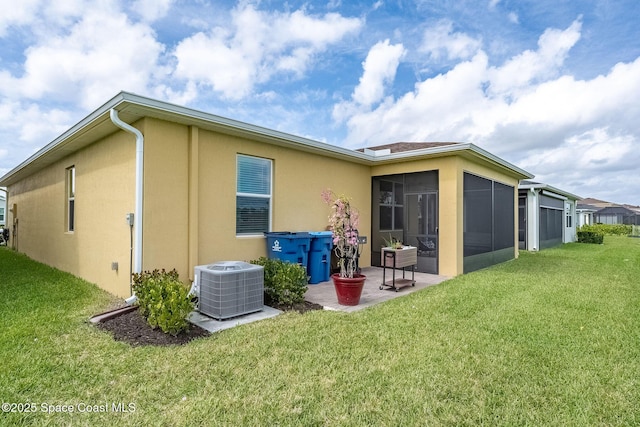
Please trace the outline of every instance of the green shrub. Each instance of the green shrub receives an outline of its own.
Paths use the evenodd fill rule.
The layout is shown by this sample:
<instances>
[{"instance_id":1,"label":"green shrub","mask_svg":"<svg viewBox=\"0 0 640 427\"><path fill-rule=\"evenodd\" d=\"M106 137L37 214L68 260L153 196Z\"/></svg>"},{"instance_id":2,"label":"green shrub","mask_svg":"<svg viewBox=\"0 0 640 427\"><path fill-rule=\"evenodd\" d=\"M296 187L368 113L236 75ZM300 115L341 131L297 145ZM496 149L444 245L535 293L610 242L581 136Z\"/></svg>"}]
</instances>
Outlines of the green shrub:
<instances>
[{"instance_id":1,"label":"green shrub","mask_svg":"<svg viewBox=\"0 0 640 427\"><path fill-rule=\"evenodd\" d=\"M587 243L602 244L604 239L604 234L600 233L596 231L581 231L583 230L577 232L577 241L580 243Z\"/></svg>"},{"instance_id":2,"label":"green shrub","mask_svg":"<svg viewBox=\"0 0 640 427\"><path fill-rule=\"evenodd\" d=\"M616 235L625 236L629 235L632 231L632 226L624 224L595 224L593 225L585 225L580 227L579 231L586 231L595 232L604 235Z\"/></svg>"},{"instance_id":3,"label":"green shrub","mask_svg":"<svg viewBox=\"0 0 640 427\"><path fill-rule=\"evenodd\" d=\"M252 264L260 265L264 267L264 282L266 302L269 302L281 305L290 305L304 301L304 295L307 289L308 279L305 268L300 265L276 259L269 259L261 256L258 260L251 261Z\"/></svg>"},{"instance_id":4,"label":"green shrub","mask_svg":"<svg viewBox=\"0 0 640 427\"><path fill-rule=\"evenodd\" d=\"M164 270L160 271L156 269L152 272L146 271L142 273L133 275L133 289L138 299L139 310L152 328L158 327L164 332L175 336L179 333L188 329L189 325L187 318L188 314L194 309L194 305L186 287L181 282L175 269L169 272Z\"/></svg>"}]
</instances>

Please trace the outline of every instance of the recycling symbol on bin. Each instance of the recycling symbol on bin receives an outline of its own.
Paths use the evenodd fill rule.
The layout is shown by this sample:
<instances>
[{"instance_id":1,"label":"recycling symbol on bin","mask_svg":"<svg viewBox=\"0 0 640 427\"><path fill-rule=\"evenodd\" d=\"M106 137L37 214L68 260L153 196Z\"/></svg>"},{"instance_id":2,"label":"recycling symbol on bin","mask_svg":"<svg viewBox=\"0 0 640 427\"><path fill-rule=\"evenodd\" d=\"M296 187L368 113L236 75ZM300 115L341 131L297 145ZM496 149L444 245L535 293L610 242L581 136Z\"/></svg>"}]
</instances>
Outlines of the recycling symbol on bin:
<instances>
[{"instance_id":1,"label":"recycling symbol on bin","mask_svg":"<svg viewBox=\"0 0 640 427\"><path fill-rule=\"evenodd\" d=\"M272 249L273 252L282 252L282 248L278 240L275 240L273 245L271 249Z\"/></svg>"}]
</instances>

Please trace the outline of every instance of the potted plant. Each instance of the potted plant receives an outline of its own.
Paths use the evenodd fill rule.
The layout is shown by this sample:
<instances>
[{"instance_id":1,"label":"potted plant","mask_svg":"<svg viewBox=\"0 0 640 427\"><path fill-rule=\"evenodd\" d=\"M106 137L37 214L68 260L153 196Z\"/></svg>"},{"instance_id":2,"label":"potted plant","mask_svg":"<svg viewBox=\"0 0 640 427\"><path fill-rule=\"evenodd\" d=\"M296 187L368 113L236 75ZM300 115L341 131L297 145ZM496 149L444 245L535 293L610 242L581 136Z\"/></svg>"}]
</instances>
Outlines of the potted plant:
<instances>
[{"instance_id":1,"label":"potted plant","mask_svg":"<svg viewBox=\"0 0 640 427\"><path fill-rule=\"evenodd\" d=\"M329 229L332 233L335 253L338 261L339 272L331 275L336 291L339 305L355 305L359 303L366 276L360 274L358 266L359 248L358 230L359 216L358 210L352 206L349 198L343 195L337 196L329 189L322 192L323 201L330 206L331 210L329 217Z\"/></svg>"},{"instance_id":2,"label":"potted plant","mask_svg":"<svg viewBox=\"0 0 640 427\"><path fill-rule=\"evenodd\" d=\"M388 240L383 237L384 246L382 247L385 247L393 249L401 249L404 247L403 243L399 240L398 240L389 233L389 240Z\"/></svg>"}]
</instances>

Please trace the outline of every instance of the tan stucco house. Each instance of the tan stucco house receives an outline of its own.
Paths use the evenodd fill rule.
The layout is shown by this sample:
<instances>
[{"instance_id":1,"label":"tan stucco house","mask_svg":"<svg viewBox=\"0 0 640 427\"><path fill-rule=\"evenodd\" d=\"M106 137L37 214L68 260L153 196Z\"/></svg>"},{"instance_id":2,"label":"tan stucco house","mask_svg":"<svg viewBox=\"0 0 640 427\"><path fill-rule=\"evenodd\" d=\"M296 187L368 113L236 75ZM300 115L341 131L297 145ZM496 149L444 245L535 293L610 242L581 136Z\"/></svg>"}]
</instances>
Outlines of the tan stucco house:
<instances>
[{"instance_id":1,"label":"tan stucco house","mask_svg":"<svg viewBox=\"0 0 640 427\"><path fill-rule=\"evenodd\" d=\"M144 97L123 91L1 178L0 186L7 186L8 225L13 231L11 247L35 259L84 278L121 297L130 296L130 272L158 268L176 268L184 280L192 279L194 266L225 260L250 260L266 254L264 231L317 231L326 229L328 210L320 195L325 188L349 196L361 212L360 234L368 237L359 263L363 267L378 263L382 238L393 235L418 248L418 270L452 276L518 257L518 182L534 176L472 144L394 144L387 147L354 151Z\"/></svg>"}]
</instances>

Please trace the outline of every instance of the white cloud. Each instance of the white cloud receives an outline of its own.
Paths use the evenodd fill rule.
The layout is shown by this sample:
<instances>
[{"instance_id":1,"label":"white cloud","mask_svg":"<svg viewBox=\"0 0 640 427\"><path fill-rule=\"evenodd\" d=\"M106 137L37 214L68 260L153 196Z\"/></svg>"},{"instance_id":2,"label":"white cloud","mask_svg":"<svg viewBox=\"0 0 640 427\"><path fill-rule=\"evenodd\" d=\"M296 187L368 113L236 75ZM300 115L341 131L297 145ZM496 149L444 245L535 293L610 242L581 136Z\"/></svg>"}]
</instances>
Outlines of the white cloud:
<instances>
[{"instance_id":1,"label":"white cloud","mask_svg":"<svg viewBox=\"0 0 640 427\"><path fill-rule=\"evenodd\" d=\"M363 106L368 107L381 100L384 94L385 84L389 84L393 82L399 62L405 53L405 50L402 44L390 45L388 40L375 44L369 52L366 59L363 64L364 71L358 85L353 92L353 100L357 103Z\"/></svg>"},{"instance_id":2,"label":"white cloud","mask_svg":"<svg viewBox=\"0 0 640 427\"><path fill-rule=\"evenodd\" d=\"M6 155L0 156L0 160L15 158L15 153L25 153L29 156L42 146L42 141L49 141L64 132L69 126L72 118L69 112L54 108L50 109L43 108L36 104L5 100L0 103L0 122L2 126L0 130L0 141L2 141L2 150ZM5 173L10 169L6 168Z\"/></svg>"},{"instance_id":3,"label":"white cloud","mask_svg":"<svg viewBox=\"0 0 640 427\"><path fill-rule=\"evenodd\" d=\"M22 0L18 2L11 0L0 0L0 10L2 11L0 14L0 37L4 37L6 35L8 27L15 26L26 25L34 21L41 2L40 0Z\"/></svg>"},{"instance_id":4,"label":"white cloud","mask_svg":"<svg viewBox=\"0 0 640 427\"><path fill-rule=\"evenodd\" d=\"M73 0L57 1L35 0L22 0L18 2L10 0L0 0L0 9L2 13L0 17L0 38L9 35L7 29L26 28L41 39L64 30L73 24L74 20L80 18L88 9L100 9L105 12L115 5L104 2L98 3L88 0Z\"/></svg>"},{"instance_id":5,"label":"white cloud","mask_svg":"<svg viewBox=\"0 0 640 427\"><path fill-rule=\"evenodd\" d=\"M637 166L640 162L640 151L636 148L639 142L634 135L612 133L610 128L595 128L580 134L570 136L555 147L542 150L533 150L527 157L521 161L521 166L528 170L536 171L537 180L549 183L563 182L568 184L573 192L583 197L600 197L613 202L625 202L633 195L628 194L627 189L640 187L640 177L637 173ZM601 186L601 182L609 182L609 187L603 192L599 193L596 189Z\"/></svg>"},{"instance_id":6,"label":"white cloud","mask_svg":"<svg viewBox=\"0 0 640 427\"><path fill-rule=\"evenodd\" d=\"M453 31L453 22L446 20L439 22L436 26L428 29L424 32L423 41L419 51L428 52L434 60L439 60L444 51L448 60L457 59L467 59L473 56L481 47L481 41L475 39L464 33L456 32Z\"/></svg>"},{"instance_id":7,"label":"white cloud","mask_svg":"<svg viewBox=\"0 0 640 427\"><path fill-rule=\"evenodd\" d=\"M636 128L640 110L636 95L640 92L640 58L630 63L619 63L606 74L589 80L578 80L570 76L559 76L569 50L580 38L580 22L576 21L564 31L548 30L540 37L538 51L526 51L497 66L490 66L488 56L482 50L470 59L459 63L449 71L417 83L414 90L394 99L387 98L372 110L345 108L344 101L334 106L334 120L347 123L348 135L344 144L351 147L371 146L399 141L443 141L472 142L537 174L554 170L565 171L569 168L628 168L630 164L637 165L639 160L630 148L640 142L627 131ZM556 151L544 151L561 145ZM577 160L571 164L571 152ZM616 154L607 154L612 149Z\"/></svg>"},{"instance_id":8,"label":"white cloud","mask_svg":"<svg viewBox=\"0 0 640 427\"><path fill-rule=\"evenodd\" d=\"M496 95L502 95L513 96L515 92L539 80L544 80L557 75L560 68L563 64L570 49L580 40L581 21L574 21L570 27L563 31L555 29L547 29L538 40L538 51L527 50L508 61L500 67L493 68L490 72L490 92Z\"/></svg>"},{"instance_id":9,"label":"white cloud","mask_svg":"<svg viewBox=\"0 0 640 427\"><path fill-rule=\"evenodd\" d=\"M0 91L11 98L24 97L31 99L41 99L51 95L58 101L75 101L87 108L93 108L123 89L138 92L144 92L157 67L158 58L164 47L156 41L152 30L147 25L131 23L124 14L111 10L105 11L96 7L85 12L82 18L66 31L44 39L26 50L23 75L16 77L6 71L0 72Z\"/></svg>"},{"instance_id":10,"label":"white cloud","mask_svg":"<svg viewBox=\"0 0 640 427\"><path fill-rule=\"evenodd\" d=\"M370 112L361 112L348 118L349 135L348 142L352 146L375 145L398 141L453 141L467 139L463 137L475 130L482 131L473 124L483 121L481 117L473 117L491 113L480 87L483 77L486 73L487 56L480 52L472 60L461 63L449 72L427 80L416 85L416 90L405 94L394 102L389 100Z\"/></svg>"},{"instance_id":11,"label":"white cloud","mask_svg":"<svg viewBox=\"0 0 640 427\"><path fill-rule=\"evenodd\" d=\"M142 17L143 20L147 22L152 22L166 16L174 0L137 0L132 3L131 8Z\"/></svg>"},{"instance_id":12,"label":"white cloud","mask_svg":"<svg viewBox=\"0 0 640 427\"><path fill-rule=\"evenodd\" d=\"M622 173L626 170L635 170L640 160L640 153L635 149L638 142L633 135L611 135L608 128L595 128L578 135L574 135L567 138L554 148L548 148L544 150L534 150L527 158L522 161L522 165L527 168L536 169L538 173L547 175L560 173L565 174L580 170L580 174L589 173L598 174L612 170ZM567 165L571 165L568 171Z\"/></svg>"},{"instance_id":13,"label":"white cloud","mask_svg":"<svg viewBox=\"0 0 640 427\"><path fill-rule=\"evenodd\" d=\"M518 14L514 12L511 12L508 14L508 18L511 23L515 24L519 24L519 18Z\"/></svg>"},{"instance_id":14,"label":"white cloud","mask_svg":"<svg viewBox=\"0 0 640 427\"><path fill-rule=\"evenodd\" d=\"M567 126L580 128L609 126L625 128L631 125L640 112L640 107L637 102L637 93L640 93L640 57L633 62L626 64L621 63L614 66L607 76L599 76L590 80L577 80L569 76L563 76L537 85L533 90L517 99L502 118L501 124L505 126L545 126L560 129ZM541 144L554 144L554 141L540 141Z\"/></svg>"},{"instance_id":15,"label":"white cloud","mask_svg":"<svg viewBox=\"0 0 640 427\"><path fill-rule=\"evenodd\" d=\"M333 118L338 122L342 122L351 116L357 115L360 112L368 112L376 104L380 102L384 99L385 89L393 84L397 69L401 59L406 53L402 44L390 45L389 40L385 40L376 44L372 47L363 63L363 74L353 92L351 96L351 100L341 102L335 105L333 109Z\"/></svg>"},{"instance_id":16,"label":"white cloud","mask_svg":"<svg viewBox=\"0 0 640 427\"><path fill-rule=\"evenodd\" d=\"M209 37L201 32L179 43L175 52L178 62L175 72L176 76L188 79L189 82L200 82L211 85L214 90L224 93L228 98L241 98L247 94L252 86L256 67L249 58L245 57L239 49L234 49L225 45L221 39L226 38L221 34L216 34Z\"/></svg>"},{"instance_id":17,"label":"white cloud","mask_svg":"<svg viewBox=\"0 0 640 427\"><path fill-rule=\"evenodd\" d=\"M231 25L226 29L217 27L206 33L200 32L180 42L174 52L177 62L175 76L202 85L210 86L227 98L239 99L248 95L256 85L270 80L276 73L283 72L299 77L304 74L316 55L326 50L328 46L341 40L345 35L358 31L363 24L360 19L346 18L334 13L329 13L321 17L308 16L303 9L289 13L267 12L258 10L252 4L241 4L233 11Z\"/></svg>"}]
</instances>

